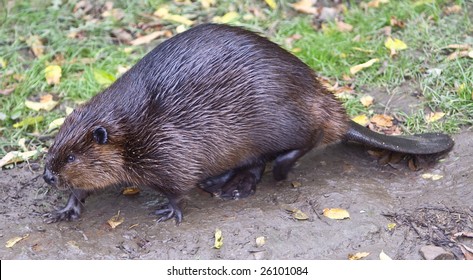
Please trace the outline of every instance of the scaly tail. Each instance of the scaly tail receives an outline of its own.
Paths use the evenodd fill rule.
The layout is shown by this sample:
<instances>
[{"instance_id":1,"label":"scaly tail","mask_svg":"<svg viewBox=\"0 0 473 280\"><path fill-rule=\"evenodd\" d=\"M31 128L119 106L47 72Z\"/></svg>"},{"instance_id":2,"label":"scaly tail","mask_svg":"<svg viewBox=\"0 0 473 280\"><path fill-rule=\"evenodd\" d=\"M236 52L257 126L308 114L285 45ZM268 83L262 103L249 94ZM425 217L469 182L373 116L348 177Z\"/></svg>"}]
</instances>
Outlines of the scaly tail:
<instances>
[{"instance_id":1,"label":"scaly tail","mask_svg":"<svg viewBox=\"0 0 473 280\"><path fill-rule=\"evenodd\" d=\"M435 154L445 152L449 150L453 147L454 143L453 139L449 135L438 133L429 133L406 136L389 136L377 133L350 120L349 128L348 131L344 137L344 140L351 141L367 145L376 148L408 154L424 155L429 154Z\"/></svg>"}]
</instances>

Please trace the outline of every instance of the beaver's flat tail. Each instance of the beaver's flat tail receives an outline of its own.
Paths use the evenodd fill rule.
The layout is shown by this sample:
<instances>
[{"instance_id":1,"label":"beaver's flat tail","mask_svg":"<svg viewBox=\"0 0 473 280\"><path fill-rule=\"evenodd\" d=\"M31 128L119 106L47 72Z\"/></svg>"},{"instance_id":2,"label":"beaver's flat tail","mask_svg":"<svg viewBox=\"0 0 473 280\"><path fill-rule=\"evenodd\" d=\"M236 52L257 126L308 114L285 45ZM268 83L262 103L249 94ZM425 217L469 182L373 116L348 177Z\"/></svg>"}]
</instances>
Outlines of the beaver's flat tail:
<instances>
[{"instance_id":1,"label":"beaver's flat tail","mask_svg":"<svg viewBox=\"0 0 473 280\"><path fill-rule=\"evenodd\" d=\"M429 133L404 136L389 136L377 133L350 120L348 131L344 137L345 141L351 141L367 145L372 147L401 153L422 155L442 153L448 151L453 147L454 143L453 139L448 135L440 133Z\"/></svg>"}]
</instances>

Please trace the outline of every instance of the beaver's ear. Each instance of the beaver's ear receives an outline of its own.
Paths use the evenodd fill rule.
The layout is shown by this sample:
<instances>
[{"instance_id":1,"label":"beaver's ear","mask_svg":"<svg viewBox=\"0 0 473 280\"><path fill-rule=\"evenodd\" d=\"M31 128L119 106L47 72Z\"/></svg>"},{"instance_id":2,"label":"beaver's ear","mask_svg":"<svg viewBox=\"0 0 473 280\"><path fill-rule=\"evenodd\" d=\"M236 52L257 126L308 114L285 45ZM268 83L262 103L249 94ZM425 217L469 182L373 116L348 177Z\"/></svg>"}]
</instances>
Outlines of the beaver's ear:
<instances>
[{"instance_id":1,"label":"beaver's ear","mask_svg":"<svg viewBox=\"0 0 473 280\"><path fill-rule=\"evenodd\" d=\"M96 143L101 144L106 144L108 141L108 135L107 130L103 127L97 127L93 132L93 138Z\"/></svg>"}]
</instances>

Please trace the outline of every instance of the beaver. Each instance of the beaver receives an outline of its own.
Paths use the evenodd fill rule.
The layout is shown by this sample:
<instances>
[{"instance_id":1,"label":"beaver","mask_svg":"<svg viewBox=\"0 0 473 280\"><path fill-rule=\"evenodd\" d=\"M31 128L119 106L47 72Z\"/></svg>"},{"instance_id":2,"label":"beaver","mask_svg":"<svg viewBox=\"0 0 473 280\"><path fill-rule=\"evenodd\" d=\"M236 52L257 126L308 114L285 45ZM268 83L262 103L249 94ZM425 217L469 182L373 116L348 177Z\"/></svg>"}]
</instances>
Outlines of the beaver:
<instances>
[{"instance_id":1,"label":"beaver","mask_svg":"<svg viewBox=\"0 0 473 280\"><path fill-rule=\"evenodd\" d=\"M164 221L174 217L179 224L182 220L181 201L184 194L197 186L226 199L243 198L255 192L256 185L261 179L266 163L273 161L273 175L276 180L284 180L295 162L314 147L342 140L359 142L374 147L410 154L432 154L447 151L454 145L449 135L432 133L409 136L390 137L376 133L349 120L343 106L317 79L316 73L295 56L262 36L242 28L216 24L202 24L162 42L106 89L72 112L65 120L47 154L43 178L49 185L72 191L68 201L62 209L46 214L46 223L80 218L82 204L92 191L110 186L148 186L166 195L169 201L167 205L155 212L160 217L158 221Z\"/></svg>"}]
</instances>

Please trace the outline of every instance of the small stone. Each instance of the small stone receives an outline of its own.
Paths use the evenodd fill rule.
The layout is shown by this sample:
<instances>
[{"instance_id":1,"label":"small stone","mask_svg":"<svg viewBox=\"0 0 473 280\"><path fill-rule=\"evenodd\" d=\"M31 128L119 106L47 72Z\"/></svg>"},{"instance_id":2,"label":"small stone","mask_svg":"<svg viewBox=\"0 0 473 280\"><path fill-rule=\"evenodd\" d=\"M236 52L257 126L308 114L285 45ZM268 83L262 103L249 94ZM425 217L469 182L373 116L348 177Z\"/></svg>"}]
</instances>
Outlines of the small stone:
<instances>
[{"instance_id":1,"label":"small stone","mask_svg":"<svg viewBox=\"0 0 473 280\"><path fill-rule=\"evenodd\" d=\"M450 252L447 251L441 247L431 245L427 245L420 248L419 253L427 260L452 260L454 259L454 255Z\"/></svg>"}]
</instances>

